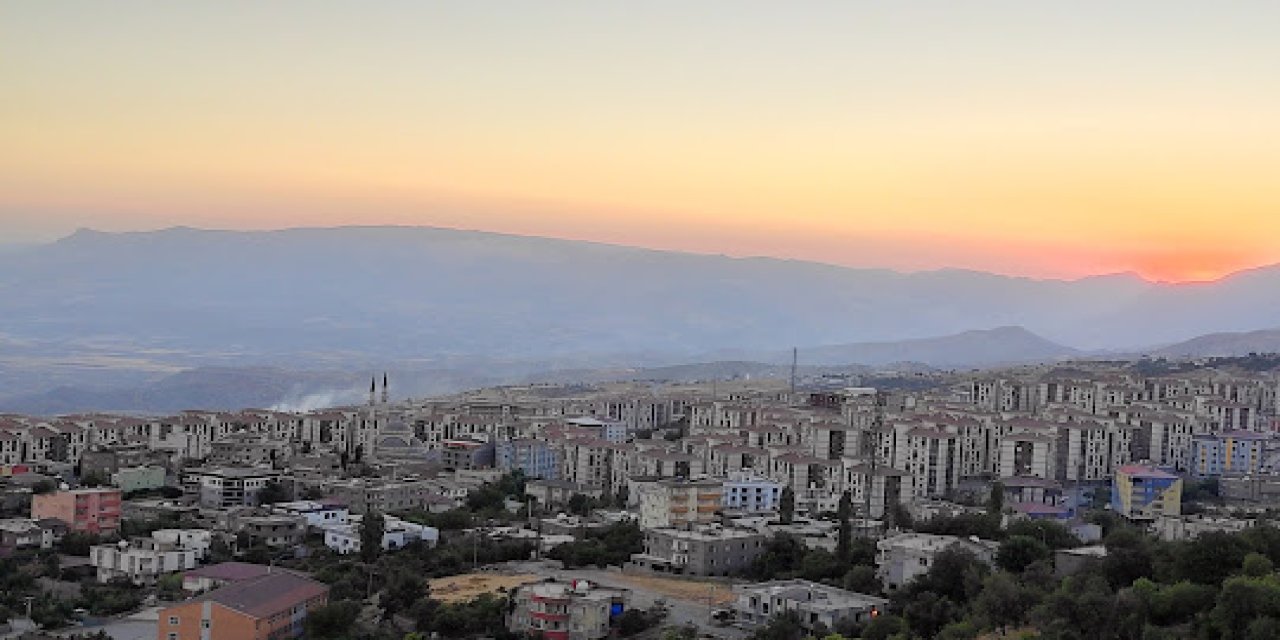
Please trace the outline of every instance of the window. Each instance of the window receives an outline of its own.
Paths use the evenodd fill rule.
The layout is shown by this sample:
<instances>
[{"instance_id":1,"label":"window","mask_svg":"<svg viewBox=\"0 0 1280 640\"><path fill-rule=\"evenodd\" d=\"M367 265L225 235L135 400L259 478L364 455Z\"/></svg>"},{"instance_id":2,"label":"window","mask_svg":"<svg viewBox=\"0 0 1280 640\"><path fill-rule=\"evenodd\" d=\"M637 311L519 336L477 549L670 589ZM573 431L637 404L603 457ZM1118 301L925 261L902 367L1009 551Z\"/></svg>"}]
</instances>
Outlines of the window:
<instances>
[{"instance_id":1,"label":"window","mask_svg":"<svg viewBox=\"0 0 1280 640\"><path fill-rule=\"evenodd\" d=\"M179 624L179 616L169 616L168 622L170 626L175 626Z\"/></svg>"}]
</instances>

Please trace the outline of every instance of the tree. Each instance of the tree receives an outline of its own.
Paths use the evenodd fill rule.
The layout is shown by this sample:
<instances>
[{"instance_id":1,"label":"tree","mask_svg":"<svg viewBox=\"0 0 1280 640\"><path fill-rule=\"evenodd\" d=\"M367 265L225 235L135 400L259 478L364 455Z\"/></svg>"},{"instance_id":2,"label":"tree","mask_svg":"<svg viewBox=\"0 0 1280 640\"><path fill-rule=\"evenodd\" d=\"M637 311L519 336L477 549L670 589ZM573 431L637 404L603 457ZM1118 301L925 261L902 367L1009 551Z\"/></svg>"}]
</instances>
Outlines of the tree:
<instances>
[{"instance_id":1,"label":"tree","mask_svg":"<svg viewBox=\"0 0 1280 640\"><path fill-rule=\"evenodd\" d=\"M312 610L307 614L305 621L306 637L318 640L323 640L344 638L348 636L348 631L360 613L361 607L360 603L352 600L344 600L330 603Z\"/></svg>"},{"instance_id":2,"label":"tree","mask_svg":"<svg viewBox=\"0 0 1280 640\"><path fill-rule=\"evenodd\" d=\"M779 508L780 520L782 524L790 524L794 521L795 497L793 489L789 485L783 488L780 499Z\"/></svg>"},{"instance_id":3,"label":"tree","mask_svg":"<svg viewBox=\"0 0 1280 640\"><path fill-rule=\"evenodd\" d=\"M1274 566L1271 560L1264 555L1254 552L1247 555L1244 559L1242 565L1242 571L1244 575L1257 578L1263 577L1271 574L1274 570Z\"/></svg>"},{"instance_id":4,"label":"tree","mask_svg":"<svg viewBox=\"0 0 1280 640\"><path fill-rule=\"evenodd\" d=\"M799 640L804 637L805 633L801 625L798 613L794 611L786 611L786 612L774 615L766 625L757 630L750 636L750 640ZM696 628L694 636L696 638ZM664 635L664 640L668 639Z\"/></svg>"},{"instance_id":5,"label":"tree","mask_svg":"<svg viewBox=\"0 0 1280 640\"><path fill-rule=\"evenodd\" d=\"M1010 537L1000 544L996 557L996 564L1007 571L1014 573L1020 573L1036 561L1046 560L1049 556L1049 549L1044 543L1037 539L1022 535L1016 535Z\"/></svg>"},{"instance_id":6,"label":"tree","mask_svg":"<svg viewBox=\"0 0 1280 640\"><path fill-rule=\"evenodd\" d=\"M281 482L275 481L271 481L264 485L259 491L257 495L259 504L266 505L289 501L290 497L288 489Z\"/></svg>"},{"instance_id":7,"label":"tree","mask_svg":"<svg viewBox=\"0 0 1280 640\"><path fill-rule=\"evenodd\" d=\"M363 516L360 527L360 536L361 544L360 553L362 561L366 563L372 563L376 561L383 549L382 545L385 532L385 520L381 513L371 511Z\"/></svg>"},{"instance_id":8,"label":"tree","mask_svg":"<svg viewBox=\"0 0 1280 640\"><path fill-rule=\"evenodd\" d=\"M1015 627L1025 622L1030 612L1039 602L1042 596L1041 592L1030 585L1019 584L1009 573L994 572L984 581L982 590L973 603L974 611L990 624L1002 632L1008 627Z\"/></svg>"},{"instance_id":9,"label":"tree","mask_svg":"<svg viewBox=\"0 0 1280 640\"><path fill-rule=\"evenodd\" d=\"M846 490L842 495L839 504L837 515L839 522L839 526L837 546L837 559L843 563L848 562L851 553L852 543L852 525L850 521L852 513L852 493Z\"/></svg>"},{"instance_id":10,"label":"tree","mask_svg":"<svg viewBox=\"0 0 1280 640\"><path fill-rule=\"evenodd\" d=\"M1002 518L1004 506L1004 484L998 481L994 481L991 485L987 502L987 514L998 522Z\"/></svg>"}]
</instances>

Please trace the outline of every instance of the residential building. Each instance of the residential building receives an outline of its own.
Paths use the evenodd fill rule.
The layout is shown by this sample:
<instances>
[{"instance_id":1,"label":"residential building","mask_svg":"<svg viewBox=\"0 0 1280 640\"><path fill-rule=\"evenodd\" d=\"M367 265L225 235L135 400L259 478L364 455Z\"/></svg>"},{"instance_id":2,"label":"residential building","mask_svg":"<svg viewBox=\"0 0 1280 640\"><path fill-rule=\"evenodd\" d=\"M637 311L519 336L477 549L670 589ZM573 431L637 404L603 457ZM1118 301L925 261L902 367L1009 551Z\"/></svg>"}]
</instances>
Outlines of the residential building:
<instances>
[{"instance_id":1,"label":"residential building","mask_svg":"<svg viewBox=\"0 0 1280 640\"><path fill-rule=\"evenodd\" d=\"M197 551L151 538L136 538L114 544L95 545L90 548L90 564L96 568L98 582L105 583L117 579L127 579L137 585L154 584L160 576L195 568L197 561Z\"/></svg>"},{"instance_id":2,"label":"residential building","mask_svg":"<svg viewBox=\"0 0 1280 640\"><path fill-rule=\"evenodd\" d=\"M731 472L722 485L722 506L726 509L754 513L778 511L781 495L784 488L782 484L748 472Z\"/></svg>"},{"instance_id":3,"label":"residential building","mask_svg":"<svg viewBox=\"0 0 1280 640\"><path fill-rule=\"evenodd\" d=\"M329 588L324 584L290 571L278 570L255 577L229 583L194 599L161 609L158 616L158 640L277 640L302 637L306 618L309 613L327 603Z\"/></svg>"},{"instance_id":4,"label":"residential building","mask_svg":"<svg viewBox=\"0 0 1280 640\"><path fill-rule=\"evenodd\" d=\"M214 537L214 532L204 529L163 529L152 532L151 537L158 542L194 551L198 560L203 560L209 555Z\"/></svg>"},{"instance_id":5,"label":"residential building","mask_svg":"<svg viewBox=\"0 0 1280 640\"><path fill-rule=\"evenodd\" d=\"M1247 431L1229 431L1217 434L1204 434L1196 435L1191 438L1191 474L1197 477L1212 477L1250 475L1262 472L1267 462L1267 454L1277 448L1276 443L1269 434Z\"/></svg>"},{"instance_id":6,"label":"residential building","mask_svg":"<svg viewBox=\"0 0 1280 640\"><path fill-rule=\"evenodd\" d=\"M126 494L138 491L158 489L166 486L166 471L163 467L155 466L124 467L111 474L110 478L112 484Z\"/></svg>"},{"instance_id":7,"label":"residential building","mask_svg":"<svg viewBox=\"0 0 1280 640\"><path fill-rule=\"evenodd\" d=\"M1111 501L1111 509L1131 520L1154 520L1161 516L1176 516L1181 514L1181 496L1183 481L1181 477L1154 467L1134 464L1122 466L1118 469L1112 482Z\"/></svg>"},{"instance_id":8,"label":"residential building","mask_svg":"<svg viewBox=\"0 0 1280 640\"><path fill-rule=\"evenodd\" d=\"M764 550L765 536L757 531L712 525L697 527L689 530L669 528L645 529L645 548L643 552L632 556L631 565L636 568L661 573L703 576L728 576L747 569Z\"/></svg>"},{"instance_id":9,"label":"residential building","mask_svg":"<svg viewBox=\"0 0 1280 640\"><path fill-rule=\"evenodd\" d=\"M513 608L508 618L508 629L516 634L542 637L548 640L599 640L611 635L611 621L623 614L628 605L629 591L600 585L584 580L575 580L571 582L548 581L518 587L513 596Z\"/></svg>"},{"instance_id":10,"label":"residential building","mask_svg":"<svg viewBox=\"0 0 1280 640\"><path fill-rule=\"evenodd\" d=\"M504 472L520 470L526 478L555 480L560 478L560 465L559 450L544 441L533 439L499 441L496 445L495 465Z\"/></svg>"},{"instance_id":11,"label":"residential building","mask_svg":"<svg viewBox=\"0 0 1280 640\"><path fill-rule=\"evenodd\" d=\"M270 483L279 482L281 478L281 471L265 468L243 467L224 467L218 468L194 469L184 472L184 484L195 489L201 506L209 508L227 508L259 505L258 493Z\"/></svg>"},{"instance_id":12,"label":"residential building","mask_svg":"<svg viewBox=\"0 0 1280 640\"><path fill-rule=\"evenodd\" d=\"M382 539L382 548L386 551L393 551L415 542L424 542L429 546L435 546L439 540L439 533L437 529L404 520L391 516L384 516L384 531ZM330 549L340 554L359 553L362 548L362 542L360 524L361 518L357 517L355 523L330 525L323 528L325 545Z\"/></svg>"},{"instance_id":13,"label":"residential building","mask_svg":"<svg viewBox=\"0 0 1280 640\"><path fill-rule=\"evenodd\" d=\"M440 461L442 466L449 469L467 470L489 468L494 466L495 456L495 444L491 441L480 441L472 439L452 439L443 442L440 451Z\"/></svg>"},{"instance_id":14,"label":"residential building","mask_svg":"<svg viewBox=\"0 0 1280 640\"><path fill-rule=\"evenodd\" d=\"M53 547L55 537L53 528L42 527L37 521L30 519L15 518L0 520L0 557L7 556L16 550L25 549L49 549Z\"/></svg>"},{"instance_id":15,"label":"residential building","mask_svg":"<svg viewBox=\"0 0 1280 640\"><path fill-rule=\"evenodd\" d=\"M272 512L303 518L307 526L316 529L321 529L331 526L349 524L350 511L344 504L334 501L299 501L276 503L270 506Z\"/></svg>"},{"instance_id":16,"label":"residential building","mask_svg":"<svg viewBox=\"0 0 1280 640\"><path fill-rule=\"evenodd\" d=\"M948 549L955 548L969 552L985 563L992 563L998 543L972 538L920 533L903 533L877 541L877 575L886 587L892 589L906 585L917 577L929 571L938 555Z\"/></svg>"},{"instance_id":17,"label":"residential building","mask_svg":"<svg viewBox=\"0 0 1280 640\"><path fill-rule=\"evenodd\" d=\"M734 606L737 621L748 626L760 626L768 623L774 616L788 612L794 612L802 629L811 633L817 630L831 630L844 623L864 624L887 610L888 600L845 590L802 579L792 579L734 586L737 597Z\"/></svg>"},{"instance_id":18,"label":"residential building","mask_svg":"<svg viewBox=\"0 0 1280 640\"><path fill-rule=\"evenodd\" d=\"M105 535L117 532L120 526L121 504L121 490L114 488L90 488L86 489L64 490L51 493L32 495L31 516L35 521L49 518L61 521L73 532Z\"/></svg>"},{"instance_id":19,"label":"residential building","mask_svg":"<svg viewBox=\"0 0 1280 640\"><path fill-rule=\"evenodd\" d=\"M640 524L641 528L682 527L711 523L715 521L717 512L722 509L723 484L717 481L664 480L645 487L640 495Z\"/></svg>"}]
</instances>

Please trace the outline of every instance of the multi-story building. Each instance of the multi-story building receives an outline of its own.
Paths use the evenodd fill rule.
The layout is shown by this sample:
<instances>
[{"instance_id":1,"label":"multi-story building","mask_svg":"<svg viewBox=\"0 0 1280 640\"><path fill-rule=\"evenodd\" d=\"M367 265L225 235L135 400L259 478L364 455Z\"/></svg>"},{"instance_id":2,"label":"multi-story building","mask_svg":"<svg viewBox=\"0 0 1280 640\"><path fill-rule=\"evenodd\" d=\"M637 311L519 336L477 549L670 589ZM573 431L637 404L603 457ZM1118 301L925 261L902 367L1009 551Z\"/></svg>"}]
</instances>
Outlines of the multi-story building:
<instances>
[{"instance_id":1,"label":"multi-story building","mask_svg":"<svg viewBox=\"0 0 1280 640\"><path fill-rule=\"evenodd\" d=\"M559 451L545 441L533 439L523 439L519 440L506 440L496 443L495 466L506 472L520 470L526 478L555 480L560 478L560 466Z\"/></svg>"},{"instance_id":2,"label":"multi-story building","mask_svg":"<svg viewBox=\"0 0 1280 640\"><path fill-rule=\"evenodd\" d=\"M229 528L238 534L248 538L250 545L260 545L272 548L280 548L293 546L303 543L307 529L306 520L298 516L281 513L250 513L248 514L235 514L230 517Z\"/></svg>"},{"instance_id":3,"label":"multi-story building","mask_svg":"<svg viewBox=\"0 0 1280 640\"><path fill-rule=\"evenodd\" d=\"M424 542L431 547L439 542L439 533L437 529L385 515L382 548L387 551L394 551L414 542ZM340 524L330 525L323 528L325 546L340 554L359 553L362 547L360 524L358 521L352 524Z\"/></svg>"},{"instance_id":4,"label":"multi-story building","mask_svg":"<svg viewBox=\"0 0 1280 640\"><path fill-rule=\"evenodd\" d=\"M155 466L123 467L111 474L111 483L125 494L137 491L157 489L164 487L166 483L166 471L163 467Z\"/></svg>"},{"instance_id":5,"label":"multi-story building","mask_svg":"<svg viewBox=\"0 0 1280 640\"><path fill-rule=\"evenodd\" d=\"M191 469L184 472L184 488L197 492L199 502L203 507L224 509L235 507L259 505L258 493L269 484L281 481L281 471L265 468L239 467Z\"/></svg>"},{"instance_id":6,"label":"multi-story building","mask_svg":"<svg viewBox=\"0 0 1280 640\"><path fill-rule=\"evenodd\" d=\"M722 504L725 509L750 512L772 512L778 510L783 488L782 484L748 472L732 472L723 483L722 494Z\"/></svg>"},{"instance_id":7,"label":"multi-story building","mask_svg":"<svg viewBox=\"0 0 1280 640\"><path fill-rule=\"evenodd\" d=\"M892 589L901 587L929 571L938 555L944 551L954 547L971 553L984 562L990 564L993 560L998 544L990 541L968 539L954 536L917 533L904 533L877 541L877 575L886 587Z\"/></svg>"},{"instance_id":8,"label":"multi-story building","mask_svg":"<svg viewBox=\"0 0 1280 640\"><path fill-rule=\"evenodd\" d=\"M90 548L90 564L96 568L98 582L105 583L117 579L126 579L138 585L154 584L160 576L195 568L197 563L197 551L151 538L136 538L115 544L96 545Z\"/></svg>"},{"instance_id":9,"label":"multi-story building","mask_svg":"<svg viewBox=\"0 0 1280 640\"><path fill-rule=\"evenodd\" d=\"M158 639L163 640L277 640L302 637L307 614L327 603L329 589L326 585L290 571L276 570L255 577L232 582L196 598L161 609L158 618Z\"/></svg>"},{"instance_id":10,"label":"multi-story building","mask_svg":"<svg viewBox=\"0 0 1280 640\"><path fill-rule=\"evenodd\" d=\"M419 480L387 480L362 478L329 483L328 488L330 496L336 500L347 505L352 514L364 514L373 511L381 513L389 513L408 510L428 510L439 493L430 482Z\"/></svg>"},{"instance_id":11,"label":"multi-story building","mask_svg":"<svg viewBox=\"0 0 1280 640\"><path fill-rule=\"evenodd\" d=\"M17 550L24 549L49 549L53 546L55 537L53 529L40 526L35 520L18 518L0 520L0 557L6 556Z\"/></svg>"},{"instance_id":12,"label":"multi-story building","mask_svg":"<svg viewBox=\"0 0 1280 640\"><path fill-rule=\"evenodd\" d=\"M734 607L737 621L749 626L760 626L768 623L774 616L788 612L794 612L802 629L811 633L818 629L831 630L844 623L864 624L887 610L888 600L801 579L792 579L734 586L736 597Z\"/></svg>"},{"instance_id":13,"label":"multi-story building","mask_svg":"<svg viewBox=\"0 0 1280 640\"><path fill-rule=\"evenodd\" d=\"M757 531L721 527L716 524L687 530L667 528L645 530L645 551L632 556L631 563L634 567L659 573L670 573L680 575L713 576L728 576L747 569L764 550L765 536Z\"/></svg>"},{"instance_id":14,"label":"multi-story building","mask_svg":"<svg viewBox=\"0 0 1280 640\"><path fill-rule=\"evenodd\" d=\"M295 501L274 504L270 507L273 512L304 518L308 527L319 529L335 525L345 525L349 523L350 512L346 505L335 501Z\"/></svg>"},{"instance_id":15,"label":"multi-story building","mask_svg":"<svg viewBox=\"0 0 1280 640\"><path fill-rule=\"evenodd\" d=\"M470 439L452 439L443 442L439 452L442 466L450 469L467 470L489 468L494 467L495 453L495 444L491 441L486 442Z\"/></svg>"},{"instance_id":16,"label":"multi-story building","mask_svg":"<svg viewBox=\"0 0 1280 640\"><path fill-rule=\"evenodd\" d=\"M1154 467L1133 464L1123 466L1118 469L1112 482L1111 501L1111 509L1128 519L1152 521L1161 516L1178 516L1181 512L1181 496L1183 481L1181 477Z\"/></svg>"},{"instance_id":17,"label":"multi-story building","mask_svg":"<svg viewBox=\"0 0 1280 640\"><path fill-rule=\"evenodd\" d=\"M644 487L640 497L640 524L641 528L684 527L700 524L708 524L716 520L716 513L722 509L723 485L717 481L663 480Z\"/></svg>"},{"instance_id":18,"label":"multi-story building","mask_svg":"<svg viewBox=\"0 0 1280 640\"><path fill-rule=\"evenodd\" d=\"M121 513L121 490L114 488L90 488L86 489L66 490L51 493L33 495L31 506L31 517L35 520L50 518L63 522L71 532L98 534L111 534L119 530Z\"/></svg>"},{"instance_id":19,"label":"multi-story building","mask_svg":"<svg viewBox=\"0 0 1280 640\"><path fill-rule=\"evenodd\" d=\"M1261 473L1268 462L1268 454L1277 449L1277 442L1268 434L1249 431L1229 431L1217 434L1205 434L1193 436L1191 440L1191 473L1197 477L1215 477L1231 475L1248 475Z\"/></svg>"},{"instance_id":20,"label":"multi-story building","mask_svg":"<svg viewBox=\"0 0 1280 640\"><path fill-rule=\"evenodd\" d=\"M611 635L611 622L625 611L629 597L627 590L603 586L583 580L575 580L569 583L552 581L526 585L518 588L513 596L513 607L508 618L508 629L517 634L543 637L549 640L599 640Z\"/></svg>"}]
</instances>

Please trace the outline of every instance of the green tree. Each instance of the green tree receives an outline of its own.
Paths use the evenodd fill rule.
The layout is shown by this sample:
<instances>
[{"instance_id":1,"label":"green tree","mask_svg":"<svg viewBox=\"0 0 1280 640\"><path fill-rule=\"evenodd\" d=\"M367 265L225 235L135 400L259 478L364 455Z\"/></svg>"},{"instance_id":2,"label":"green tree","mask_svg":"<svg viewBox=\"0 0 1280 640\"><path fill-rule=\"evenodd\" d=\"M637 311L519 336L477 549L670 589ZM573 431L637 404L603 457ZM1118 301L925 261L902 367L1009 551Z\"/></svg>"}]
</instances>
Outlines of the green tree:
<instances>
[{"instance_id":1,"label":"green tree","mask_svg":"<svg viewBox=\"0 0 1280 640\"><path fill-rule=\"evenodd\" d=\"M265 505L274 504L290 500L289 490L281 483L277 481L270 481L260 489L257 495L258 503Z\"/></svg>"},{"instance_id":2,"label":"green tree","mask_svg":"<svg viewBox=\"0 0 1280 640\"><path fill-rule=\"evenodd\" d=\"M348 637L348 632L361 611L361 603L351 600L343 600L330 603L310 611L307 615L305 621L306 637L315 640L336 640Z\"/></svg>"},{"instance_id":3,"label":"green tree","mask_svg":"<svg viewBox=\"0 0 1280 640\"><path fill-rule=\"evenodd\" d=\"M1015 627L1024 623L1032 609L1038 604L1043 595L1038 589L1031 585L1020 584L1008 573L994 572L984 581L982 589L973 602L973 610L991 625L1002 632L1009 627Z\"/></svg>"},{"instance_id":4,"label":"green tree","mask_svg":"<svg viewBox=\"0 0 1280 640\"><path fill-rule=\"evenodd\" d=\"M1274 566L1271 560L1267 556L1254 552L1246 555L1242 563L1242 571L1244 575L1257 578L1263 577L1272 574L1274 570Z\"/></svg>"},{"instance_id":5,"label":"green tree","mask_svg":"<svg viewBox=\"0 0 1280 640\"><path fill-rule=\"evenodd\" d=\"M782 524L790 524L794 521L795 497L793 489L789 485L783 488L780 499L779 508L780 520Z\"/></svg>"},{"instance_id":6,"label":"green tree","mask_svg":"<svg viewBox=\"0 0 1280 640\"><path fill-rule=\"evenodd\" d=\"M846 490L842 495L839 504L837 515L839 522L837 549L837 559L843 563L847 563L851 555L852 543L852 525L850 520L852 515L852 493Z\"/></svg>"},{"instance_id":7,"label":"green tree","mask_svg":"<svg viewBox=\"0 0 1280 640\"><path fill-rule=\"evenodd\" d=\"M1004 507L1004 484L998 481L994 481L991 485L986 506L988 516L995 518L997 522L1002 518Z\"/></svg>"},{"instance_id":8,"label":"green tree","mask_svg":"<svg viewBox=\"0 0 1280 640\"><path fill-rule=\"evenodd\" d=\"M378 512L370 511L362 518L359 531L361 543L360 553L362 561L366 563L374 563L383 551L383 540L385 533L385 518Z\"/></svg>"},{"instance_id":9,"label":"green tree","mask_svg":"<svg viewBox=\"0 0 1280 640\"><path fill-rule=\"evenodd\" d=\"M996 564L1007 571L1019 574L1032 564L1049 558L1049 549L1044 543L1037 539L1022 535L1016 535L1010 537L1001 543L996 554Z\"/></svg>"}]
</instances>

